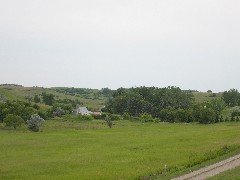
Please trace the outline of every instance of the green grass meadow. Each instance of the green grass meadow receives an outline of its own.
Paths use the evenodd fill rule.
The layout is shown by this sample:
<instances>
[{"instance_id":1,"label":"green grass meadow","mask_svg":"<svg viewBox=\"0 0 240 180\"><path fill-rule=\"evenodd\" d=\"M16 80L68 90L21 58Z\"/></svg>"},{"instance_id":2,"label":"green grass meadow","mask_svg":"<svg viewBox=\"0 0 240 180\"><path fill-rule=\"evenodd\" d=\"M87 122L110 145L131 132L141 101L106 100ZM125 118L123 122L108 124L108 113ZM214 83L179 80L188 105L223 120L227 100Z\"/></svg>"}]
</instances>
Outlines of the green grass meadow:
<instances>
[{"instance_id":1,"label":"green grass meadow","mask_svg":"<svg viewBox=\"0 0 240 180\"><path fill-rule=\"evenodd\" d=\"M166 179L174 173L189 170L190 166L206 160L204 157L209 156L217 157L225 146L227 155L233 154L239 152L240 138L240 123L226 123L206 125L192 124L145 123L126 121L114 121L113 128L108 128L104 121L84 121L80 122L69 120L58 119L46 121L40 132L36 133L30 132L24 126L16 130L7 127L0 123L0 179L87 179L136 179L146 177L160 173L160 175L155 177L161 179ZM163 171L169 171L165 175Z\"/></svg>"}]
</instances>

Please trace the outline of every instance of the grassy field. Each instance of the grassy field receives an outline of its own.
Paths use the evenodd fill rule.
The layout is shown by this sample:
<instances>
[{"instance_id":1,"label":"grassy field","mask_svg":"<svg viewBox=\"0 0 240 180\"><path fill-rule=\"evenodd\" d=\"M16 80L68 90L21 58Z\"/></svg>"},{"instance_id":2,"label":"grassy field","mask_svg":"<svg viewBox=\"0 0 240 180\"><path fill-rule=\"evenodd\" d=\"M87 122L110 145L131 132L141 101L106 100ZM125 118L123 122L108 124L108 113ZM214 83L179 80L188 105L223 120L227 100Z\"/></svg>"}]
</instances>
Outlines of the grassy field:
<instances>
[{"instance_id":1,"label":"grassy field","mask_svg":"<svg viewBox=\"0 0 240 180\"><path fill-rule=\"evenodd\" d=\"M34 97L34 95L39 95L45 92L48 94L53 94L55 97L55 99L64 99L79 100L82 104L82 106L84 106L92 108L96 110L97 110L104 105L105 100L89 99L84 98L76 96L73 96L57 92L56 93L56 89L52 88L32 87L20 87L12 86L14 87L8 86L0 86L0 96L2 96L6 98L8 100L19 100L26 101L26 98L24 97ZM44 104L38 104L41 106Z\"/></svg>"},{"instance_id":2,"label":"grassy field","mask_svg":"<svg viewBox=\"0 0 240 180\"><path fill-rule=\"evenodd\" d=\"M237 167L231 170L225 171L227 172L220 173L220 174L208 179L209 180L240 180L240 167Z\"/></svg>"},{"instance_id":3,"label":"grassy field","mask_svg":"<svg viewBox=\"0 0 240 180\"><path fill-rule=\"evenodd\" d=\"M224 93L215 93L215 95L217 96L213 97L213 93L201 92L193 92L194 97L197 102L211 101L213 99L222 97L222 94Z\"/></svg>"},{"instance_id":4,"label":"grassy field","mask_svg":"<svg viewBox=\"0 0 240 180\"><path fill-rule=\"evenodd\" d=\"M37 133L30 132L24 127L15 131L0 124L0 179L135 179L156 174L162 172L164 173L156 178L167 179L171 176L195 168L198 163L206 161L224 154L227 156L239 152L240 138L240 123L226 123L207 125L191 124L145 123L126 121L114 121L113 129L108 128L104 121L89 121L77 122L73 120L64 119L46 121L41 132Z\"/></svg>"}]
</instances>

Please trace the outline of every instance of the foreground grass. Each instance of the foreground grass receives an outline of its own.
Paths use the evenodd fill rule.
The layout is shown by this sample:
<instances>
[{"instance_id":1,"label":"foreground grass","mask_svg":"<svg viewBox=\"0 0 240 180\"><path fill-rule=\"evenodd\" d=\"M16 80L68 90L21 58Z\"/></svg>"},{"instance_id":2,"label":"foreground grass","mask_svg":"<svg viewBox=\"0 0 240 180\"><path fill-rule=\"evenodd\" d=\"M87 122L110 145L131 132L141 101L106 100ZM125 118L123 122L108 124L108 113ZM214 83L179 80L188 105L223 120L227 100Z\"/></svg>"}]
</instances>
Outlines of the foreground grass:
<instances>
[{"instance_id":1,"label":"foreground grass","mask_svg":"<svg viewBox=\"0 0 240 180\"><path fill-rule=\"evenodd\" d=\"M224 147L226 147L226 153L232 149L234 151L240 144L240 123L226 123L210 125L188 124L174 124L162 123L158 124L148 123L144 124L127 121L116 121L111 129L107 127L105 123L101 121L80 122L56 120L52 120L46 122L42 132L36 133L29 132L24 128L17 130L17 131L0 127L0 179L134 179L151 175L158 173L167 169L177 169L182 170L186 169L206 156L214 154Z\"/></svg>"},{"instance_id":2,"label":"foreground grass","mask_svg":"<svg viewBox=\"0 0 240 180\"><path fill-rule=\"evenodd\" d=\"M236 168L229 170L225 172L221 173L220 174L210 178L207 180L240 180L240 167L236 167Z\"/></svg>"}]
</instances>

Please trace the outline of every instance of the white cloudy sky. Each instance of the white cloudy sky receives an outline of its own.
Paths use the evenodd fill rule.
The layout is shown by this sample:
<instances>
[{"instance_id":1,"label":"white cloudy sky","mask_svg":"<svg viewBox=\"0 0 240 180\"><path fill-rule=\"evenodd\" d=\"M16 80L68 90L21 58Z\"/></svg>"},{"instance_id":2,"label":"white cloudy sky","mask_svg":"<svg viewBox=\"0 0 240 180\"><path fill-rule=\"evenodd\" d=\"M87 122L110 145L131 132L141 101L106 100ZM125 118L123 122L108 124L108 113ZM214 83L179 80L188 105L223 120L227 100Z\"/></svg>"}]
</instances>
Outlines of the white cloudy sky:
<instances>
[{"instance_id":1,"label":"white cloudy sky","mask_svg":"<svg viewBox=\"0 0 240 180\"><path fill-rule=\"evenodd\" d=\"M210 89L217 92L235 88L240 89L240 0L234 0L20 0L0 0L0 83L15 83L27 86L42 86L46 87L61 86L95 88L108 87L114 89L122 87L142 86L140 85L163 87L170 85L178 86L183 89L195 89L203 91Z\"/></svg>"}]
</instances>

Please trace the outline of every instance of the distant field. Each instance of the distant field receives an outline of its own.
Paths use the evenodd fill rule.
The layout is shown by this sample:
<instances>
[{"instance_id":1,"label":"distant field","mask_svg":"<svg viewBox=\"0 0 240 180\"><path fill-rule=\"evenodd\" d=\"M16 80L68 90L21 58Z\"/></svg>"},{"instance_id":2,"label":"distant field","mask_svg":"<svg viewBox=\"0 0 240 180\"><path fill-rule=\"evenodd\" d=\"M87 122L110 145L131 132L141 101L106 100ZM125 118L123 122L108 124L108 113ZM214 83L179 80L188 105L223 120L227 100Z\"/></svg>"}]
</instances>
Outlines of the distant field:
<instances>
[{"instance_id":1,"label":"distant field","mask_svg":"<svg viewBox=\"0 0 240 180\"><path fill-rule=\"evenodd\" d=\"M193 92L194 97L197 102L200 102L209 101L215 98L219 98L222 97L222 93L215 93L216 96L213 96L213 93L201 92Z\"/></svg>"},{"instance_id":2,"label":"distant field","mask_svg":"<svg viewBox=\"0 0 240 180\"><path fill-rule=\"evenodd\" d=\"M113 129L108 128L104 121L88 121L78 122L68 119L48 120L42 129L42 132L34 133L28 131L23 127L17 131L4 127L0 123L0 179L136 179L140 176L148 176L160 172L169 171L167 175L176 173L176 171L187 171L191 165L196 164L202 161L207 157L216 157L224 151L228 155L239 152L240 140L240 123L226 123L206 125L193 124L145 123L125 121L114 121ZM159 176L160 179L169 177L164 174Z\"/></svg>"}]
</instances>

